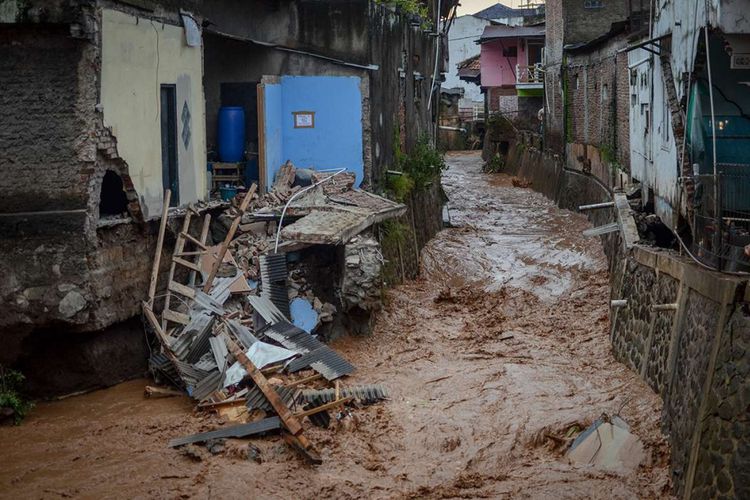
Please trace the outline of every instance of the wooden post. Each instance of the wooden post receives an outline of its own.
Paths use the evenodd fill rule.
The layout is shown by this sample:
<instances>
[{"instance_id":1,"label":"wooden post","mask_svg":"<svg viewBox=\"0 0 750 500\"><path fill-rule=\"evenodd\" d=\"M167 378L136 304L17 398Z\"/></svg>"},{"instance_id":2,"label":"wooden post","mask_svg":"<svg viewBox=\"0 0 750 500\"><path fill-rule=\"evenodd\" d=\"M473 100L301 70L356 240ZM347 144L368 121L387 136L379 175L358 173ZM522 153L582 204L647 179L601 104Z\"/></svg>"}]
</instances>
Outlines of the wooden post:
<instances>
[{"instance_id":1,"label":"wooden post","mask_svg":"<svg viewBox=\"0 0 750 500\"><path fill-rule=\"evenodd\" d=\"M218 254L207 279L203 286L203 293L209 293L214 279L222 263L227 250L241 221L242 217L255 193L257 189L255 182L247 192L239 208L239 213L232 223L232 224L223 242L220 247Z\"/></svg>"},{"instance_id":2,"label":"wooden post","mask_svg":"<svg viewBox=\"0 0 750 500\"><path fill-rule=\"evenodd\" d=\"M163 208L155 255L153 263L150 281L148 299L148 304L149 308L152 308L156 289L161 256L168 217L168 212L171 199L171 192L169 189L165 191L163 203Z\"/></svg>"},{"instance_id":3,"label":"wooden post","mask_svg":"<svg viewBox=\"0 0 750 500\"><path fill-rule=\"evenodd\" d=\"M273 386L269 384L266 378L232 339L227 335L223 335L224 339L230 352L245 369L249 375L264 395L278 415L289 434L285 435L285 440L303 454L308 461L318 464L322 462L321 458L313 448L311 443L302 434L303 429L300 421L285 404Z\"/></svg>"}]
</instances>

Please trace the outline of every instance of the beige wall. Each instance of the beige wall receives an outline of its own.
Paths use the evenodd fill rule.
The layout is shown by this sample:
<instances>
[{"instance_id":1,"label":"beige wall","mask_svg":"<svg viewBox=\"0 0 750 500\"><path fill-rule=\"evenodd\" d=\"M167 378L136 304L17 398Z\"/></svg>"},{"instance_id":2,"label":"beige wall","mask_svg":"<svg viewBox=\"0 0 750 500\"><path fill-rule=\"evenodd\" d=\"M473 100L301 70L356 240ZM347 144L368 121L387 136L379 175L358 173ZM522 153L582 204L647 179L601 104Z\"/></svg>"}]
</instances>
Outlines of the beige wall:
<instances>
[{"instance_id":1,"label":"beige wall","mask_svg":"<svg viewBox=\"0 0 750 500\"><path fill-rule=\"evenodd\" d=\"M132 16L115 10L104 9L102 15L102 60L101 101L103 105L105 123L111 127L118 143L118 153L127 163L146 218L157 217L161 211L163 194L162 177L160 113L159 93L161 84L176 84L178 155L180 201L182 205L204 198L207 190L206 181L205 110L202 77L202 47L190 47L186 44L183 28ZM183 140L183 109L186 104L189 110L191 137L186 148Z\"/></svg>"}]
</instances>

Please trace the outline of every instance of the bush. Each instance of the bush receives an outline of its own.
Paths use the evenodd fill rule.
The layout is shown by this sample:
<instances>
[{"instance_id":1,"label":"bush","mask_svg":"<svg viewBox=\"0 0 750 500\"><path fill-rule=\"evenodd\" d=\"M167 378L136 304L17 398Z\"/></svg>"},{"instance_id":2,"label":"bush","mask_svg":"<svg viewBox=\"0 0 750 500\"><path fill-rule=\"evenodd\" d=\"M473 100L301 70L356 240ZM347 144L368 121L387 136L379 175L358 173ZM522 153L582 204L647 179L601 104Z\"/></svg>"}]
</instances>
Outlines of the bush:
<instances>
[{"instance_id":1,"label":"bush","mask_svg":"<svg viewBox=\"0 0 750 500\"><path fill-rule=\"evenodd\" d=\"M416 188L421 189L435 180L440 178L442 172L446 167L442 153L431 145L428 134L423 134L419 139L412 153L402 158L399 165L401 170L409 175L413 181Z\"/></svg>"},{"instance_id":2,"label":"bush","mask_svg":"<svg viewBox=\"0 0 750 500\"><path fill-rule=\"evenodd\" d=\"M0 410L6 411L10 410L12 416L17 426L34 405L20 395L20 391L26 378L19 372L0 365Z\"/></svg>"},{"instance_id":3,"label":"bush","mask_svg":"<svg viewBox=\"0 0 750 500\"><path fill-rule=\"evenodd\" d=\"M388 178L388 188L391 192L394 200L403 203L414 188L414 180L406 173L399 175L392 174Z\"/></svg>"}]
</instances>

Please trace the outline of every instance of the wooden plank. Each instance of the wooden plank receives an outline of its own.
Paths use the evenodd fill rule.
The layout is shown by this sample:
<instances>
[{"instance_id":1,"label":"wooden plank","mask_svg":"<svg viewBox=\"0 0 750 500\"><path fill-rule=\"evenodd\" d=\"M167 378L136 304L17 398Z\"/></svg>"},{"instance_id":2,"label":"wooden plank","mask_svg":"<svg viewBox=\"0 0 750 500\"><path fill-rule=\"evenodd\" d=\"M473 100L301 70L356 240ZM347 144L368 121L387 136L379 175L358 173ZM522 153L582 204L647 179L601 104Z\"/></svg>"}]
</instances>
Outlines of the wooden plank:
<instances>
[{"instance_id":1,"label":"wooden plank","mask_svg":"<svg viewBox=\"0 0 750 500\"><path fill-rule=\"evenodd\" d=\"M321 379L322 375L318 373L318 374L303 378L285 385L285 387L294 387Z\"/></svg>"},{"instance_id":2,"label":"wooden plank","mask_svg":"<svg viewBox=\"0 0 750 500\"><path fill-rule=\"evenodd\" d=\"M182 235L188 231L191 218L192 218L192 212L188 210L185 215L181 231L177 237L174 250L167 283L169 284L174 281L174 276L178 259L180 259L174 256L184 251L185 240ZM169 287L168 286L163 309L165 311L170 309L171 295ZM162 327L166 330L166 320L162 315Z\"/></svg>"},{"instance_id":3,"label":"wooden plank","mask_svg":"<svg viewBox=\"0 0 750 500\"><path fill-rule=\"evenodd\" d=\"M176 359L169 348L170 344L169 340L164 332L155 315L150 307L147 302L143 302L143 308L144 314L157 335L159 337L160 341L165 348L165 352L169 358L173 361Z\"/></svg>"},{"instance_id":4,"label":"wooden plank","mask_svg":"<svg viewBox=\"0 0 750 500\"><path fill-rule=\"evenodd\" d=\"M267 399L282 421L284 425L293 435L299 435L302 431L302 427L299 421L285 404L276 391L268 382L266 378L261 372L238 346L229 336L225 335L224 337L229 350L235 358L244 367L246 371Z\"/></svg>"},{"instance_id":5,"label":"wooden plank","mask_svg":"<svg viewBox=\"0 0 750 500\"><path fill-rule=\"evenodd\" d=\"M162 398L167 397L182 396L186 393L174 389L154 386L145 386L144 393L145 397L150 398Z\"/></svg>"},{"instance_id":6,"label":"wooden plank","mask_svg":"<svg viewBox=\"0 0 750 500\"><path fill-rule=\"evenodd\" d=\"M182 252L178 254L174 254L173 256L176 257L197 256L203 255L206 254L206 251L189 251L185 252Z\"/></svg>"},{"instance_id":7,"label":"wooden plank","mask_svg":"<svg viewBox=\"0 0 750 500\"><path fill-rule=\"evenodd\" d=\"M156 289L161 256L168 217L169 206L171 199L171 190L166 190L164 195L163 204L163 208L156 248L150 280L148 296L148 304L149 308L152 308Z\"/></svg>"},{"instance_id":8,"label":"wooden plank","mask_svg":"<svg viewBox=\"0 0 750 500\"><path fill-rule=\"evenodd\" d=\"M336 399L335 401L328 403L322 405L311 409L300 412L293 414L298 418L302 418L308 416L337 407L352 401L354 398L350 396L345 398Z\"/></svg>"},{"instance_id":9,"label":"wooden plank","mask_svg":"<svg viewBox=\"0 0 750 500\"><path fill-rule=\"evenodd\" d=\"M172 262L181 265L197 272L201 271L200 267L192 262L182 259L178 257L174 257Z\"/></svg>"},{"instance_id":10,"label":"wooden plank","mask_svg":"<svg viewBox=\"0 0 750 500\"><path fill-rule=\"evenodd\" d=\"M196 290L187 286L174 281L171 281L168 286L168 289L172 291L180 294L190 299L194 299L196 294Z\"/></svg>"},{"instance_id":11,"label":"wooden plank","mask_svg":"<svg viewBox=\"0 0 750 500\"><path fill-rule=\"evenodd\" d=\"M162 316L163 320L178 323L185 325L189 325L189 316L185 314L174 311L169 309L162 310Z\"/></svg>"},{"instance_id":12,"label":"wooden plank","mask_svg":"<svg viewBox=\"0 0 750 500\"><path fill-rule=\"evenodd\" d=\"M204 284L203 289L204 293L209 293L216 275L230 244L241 221L242 216L247 209L251 200L254 196L258 186L254 183L247 192L239 208L239 213L233 221L216 257L216 260Z\"/></svg>"},{"instance_id":13,"label":"wooden plank","mask_svg":"<svg viewBox=\"0 0 750 500\"><path fill-rule=\"evenodd\" d=\"M309 440L302 434L295 436L286 432L282 432L282 436L287 443L301 453L308 462L315 465L321 464L322 460L318 453L314 450Z\"/></svg>"},{"instance_id":14,"label":"wooden plank","mask_svg":"<svg viewBox=\"0 0 750 500\"><path fill-rule=\"evenodd\" d=\"M181 232L181 236L204 250L207 249L207 246L197 238L193 237L193 236L186 232Z\"/></svg>"}]
</instances>

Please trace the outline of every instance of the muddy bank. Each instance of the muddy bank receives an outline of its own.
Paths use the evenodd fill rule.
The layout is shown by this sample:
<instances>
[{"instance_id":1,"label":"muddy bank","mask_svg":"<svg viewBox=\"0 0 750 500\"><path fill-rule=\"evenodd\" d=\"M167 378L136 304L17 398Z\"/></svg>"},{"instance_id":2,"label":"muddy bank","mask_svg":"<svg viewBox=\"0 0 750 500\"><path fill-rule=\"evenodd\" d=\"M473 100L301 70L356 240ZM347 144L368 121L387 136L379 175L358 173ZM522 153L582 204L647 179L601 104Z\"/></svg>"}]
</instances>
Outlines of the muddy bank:
<instances>
[{"instance_id":1,"label":"muddy bank","mask_svg":"<svg viewBox=\"0 0 750 500\"><path fill-rule=\"evenodd\" d=\"M241 459L233 452L197 461L165 446L169 439L216 426L216 419L194 416L188 398L144 400L141 393L146 381L136 381L76 398L41 404L21 427L0 429L0 441L6 465L0 471L0 492L14 498L74 496L94 497L361 498L518 497L601 498L668 497L668 448L659 430L660 400L634 373L615 361L610 352L606 262L598 244L579 235L588 223L580 216L559 210L544 197L527 189L513 187L508 177L481 174L479 154L449 155L450 169L444 177L456 228L443 231L424 249L422 278L392 290L372 337L342 339L332 344L359 368L348 383L382 383L390 389L391 401L354 411L357 423L330 431L306 426L306 435L317 444L325 463L317 468L307 466L276 436L251 440L260 449L261 463ZM604 413L620 414L645 444L649 462L630 475L623 476L569 464L563 453L570 436ZM245 446L240 439L230 447Z\"/></svg>"}]
</instances>

